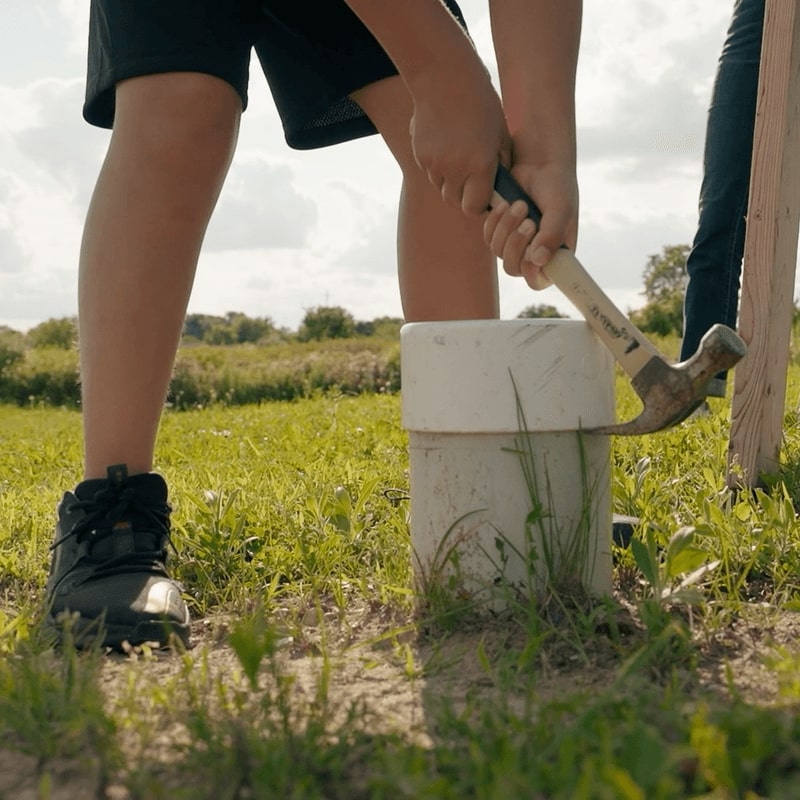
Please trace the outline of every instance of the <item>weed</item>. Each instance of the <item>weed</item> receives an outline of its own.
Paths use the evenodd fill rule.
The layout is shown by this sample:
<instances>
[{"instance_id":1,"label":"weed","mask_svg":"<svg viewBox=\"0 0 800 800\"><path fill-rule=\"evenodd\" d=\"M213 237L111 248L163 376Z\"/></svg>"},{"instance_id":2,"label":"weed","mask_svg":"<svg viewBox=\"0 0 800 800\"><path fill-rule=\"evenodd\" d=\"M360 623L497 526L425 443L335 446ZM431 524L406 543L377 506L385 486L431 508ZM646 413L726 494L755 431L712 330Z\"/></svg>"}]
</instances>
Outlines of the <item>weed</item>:
<instances>
[{"instance_id":1,"label":"weed","mask_svg":"<svg viewBox=\"0 0 800 800\"><path fill-rule=\"evenodd\" d=\"M585 553L589 514L565 530L555 530L547 474L536 464L527 537L515 550L499 530L493 552L499 571L514 558L526 563L526 585L490 587L510 607L501 613L482 597L458 595L459 534L445 537L424 595L428 610L412 615L412 566L405 507L408 462L396 396L348 397L329 394L302 401L165 414L156 465L168 478L175 528L175 570L193 601L197 647L166 654L141 649L123 658L54 648L39 633L38 618L56 502L80 477L80 427L78 413L37 407L0 409L0 736L0 796L53 796L72 787L60 764L91 777L72 796L128 796L132 798L432 798L577 798L794 797L800 769L796 608L800 607L800 535L793 477L800 433L790 412L785 433L786 468L761 490L734 495L725 487L726 421L723 409L656 436L613 440L611 481L615 511L640 518L630 551L621 555L631 583L587 604L568 575L592 558ZM599 490L587 473L574 495L596 501ZM529 464L534 446L521 436L511 449ZM620 385L620 416L634 402Z\"/></svg>"},{"instance_id":2,"label":"weed","mask_svg":"<svg viewBox=\"0 0 800 800\"><path fill-rule=\"evenodd\" d=\"M101 654L95 646L78 653L71 644L71 620L65 619L63 633L64 649L56 652L47 638L38 632L18 644L0 663L0 733L4 746L32 756L37 760L39 773L44 784L48 784L51 765L66 759L75 759L99 787L118 766L120 755L115 737L116 725L105 709L103 694L96 690Z\"/></svg>"},{"instance_id":3,"label":"weed","mask_svg":"<svg viewBox=\"0 0 800 800\"><path fill-rule=\"evenodd\" d=\"M560 509L556 501L545 457L541 467L537 466L536 436L530 432L517 386L511 375L516 405L518 428L514 450L523 474L531 509L525 521L525 546L528 552L522 555L528 567L527 573L532 585L525 587L533 595L545 593L551 598L568 598L577 594L582 601L589 593L598 568L603 569L598 563L599 550L605 549L601 540L605 522L601 508L603 501L603 481L608 476L601 460L590 462L584 437L580 430L575 434L578 466L577 486L572 486L571 509ZM592 474L592 468L600 466L599 474ZM562 493L568 487L562 486L558 488ZM510 543L500 534L504 544ZM542 468L545 475L538 474Z\"/></svg>"},{"instance_id":4,"label":"weed","mask_svg":"<svg viewBox=\"0 0 800 800\"><path fill-rule=\"evenodd\" d=\"M467 591L461 570L461 547L473 536L473 530L464 524L469 518L485 509L479 509L466 513L454 521L437 542L433 555L428 563L422 563L418 553L412 553L416 566L416 588L418 600L417 606L418 612L428 625L435 625L447 630L459 625L473 612L485 606L489 599L489 587L474 587Z\"/></svg>"}]
</instances>

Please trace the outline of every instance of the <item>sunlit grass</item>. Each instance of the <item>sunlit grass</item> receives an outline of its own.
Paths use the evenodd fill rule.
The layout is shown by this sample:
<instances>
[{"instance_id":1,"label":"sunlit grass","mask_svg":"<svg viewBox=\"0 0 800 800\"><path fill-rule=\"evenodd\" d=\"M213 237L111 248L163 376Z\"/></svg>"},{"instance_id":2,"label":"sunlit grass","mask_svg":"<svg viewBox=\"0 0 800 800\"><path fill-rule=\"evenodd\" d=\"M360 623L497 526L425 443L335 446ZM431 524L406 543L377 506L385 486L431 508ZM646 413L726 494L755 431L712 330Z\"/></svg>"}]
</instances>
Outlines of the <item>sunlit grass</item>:
<instances>
[{"instance_id":1,"label":"sunlit grass","mask_svg":"<svg viewBox=\"0 0 800 800\"><path fill-rule=\"evenodd\" d=\"M612 500L616 512L638 518L633 549L616 552L615 595L587 605L561 604L545 616L537 603L520 604L488 619L457 613L458 596L446 599L452 624L443 626L412 601L412 561L407 523L408 461L398 396L345 396L330 394L303 401L166 413L161 430L155 464L168 480L174 512L175 574L185 586L201 645L166 657L143 649L125 658L54 651L37 628L56 506L62 492L80 480L81 430L77 411L0 408L0 750L33 757L41 797L47 797L65 760L91 773L98 792L112 786L126 797L257 798L578 798L791 797L800 775L800 653L793 613L800 607L800 524L795 513L800 429L791 407L786 417L783 469L767 491L734 495L725 486L729 405L711 400L711 413L662 434L613 441ZM418 693L413 729L373 710L368 699L344 691L356 668L391 693ZM737 665L746 648L770 694L757 701L742 689ZM636 415L636 399L622 379L618 387L620 419ZM789 386L797 394L799 367L791 367Z\"/></svg>"}]
</instances>

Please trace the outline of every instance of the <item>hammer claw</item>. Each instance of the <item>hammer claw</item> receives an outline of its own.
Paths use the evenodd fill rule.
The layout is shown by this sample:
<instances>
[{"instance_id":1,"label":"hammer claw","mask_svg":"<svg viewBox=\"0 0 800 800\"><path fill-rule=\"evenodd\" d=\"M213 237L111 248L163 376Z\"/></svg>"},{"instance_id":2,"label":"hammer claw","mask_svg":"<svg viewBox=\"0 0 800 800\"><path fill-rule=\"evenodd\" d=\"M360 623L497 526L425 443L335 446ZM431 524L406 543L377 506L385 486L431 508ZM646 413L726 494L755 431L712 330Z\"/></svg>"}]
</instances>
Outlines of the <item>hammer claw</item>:
<instances>
[{"instance_id":1,"label":"hammer claw","mask_svg":"<svg viewBox=\"0 0 800 800\"><path fill-rule=\"evenodd\" d=\"M638 435L653 432L674 426L686 419L706 398L711 380L719 373L732 367L746 354L746 346L734 331L725 325L717 324L705 334L696 352L687 360L671 365L659 356L651 358L633 379L632 386L643 402L643 409L639 416L626 423L589 429L587 433L610 435Z\"/></svg>"},{"instance_id":2,"label":"hammer claw","mask_svg":"<svg viewBox=\"0 0 800 800\"><path fill-rule=\"evenodd\" d=\"M637 417L625 423L588 429L583 429L585 433L601 435L641 435L660 431L677 425L690 416L703 402L703 397L687 406L670 418L666 419L646 409Z\"/></svg>"}]
</instances>

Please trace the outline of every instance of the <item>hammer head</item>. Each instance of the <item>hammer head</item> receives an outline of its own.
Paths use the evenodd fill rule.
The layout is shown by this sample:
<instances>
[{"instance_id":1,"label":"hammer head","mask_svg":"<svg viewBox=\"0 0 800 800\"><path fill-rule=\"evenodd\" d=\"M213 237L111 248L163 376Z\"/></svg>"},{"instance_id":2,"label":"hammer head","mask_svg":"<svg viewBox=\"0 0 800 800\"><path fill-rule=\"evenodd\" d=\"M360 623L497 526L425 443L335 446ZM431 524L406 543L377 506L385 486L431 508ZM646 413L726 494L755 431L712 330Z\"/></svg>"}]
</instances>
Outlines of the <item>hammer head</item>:
<instances>
[{"instance_id":1,"label":"hammer head","mask_svg":"<svg viewBox=\"0 0 800 800\"><path fill-rule=\"evenodd\" d=\"M632 386L644 404L640 415L627 423L588 429L586 433L613 435L636 435L650 433L674 426L688 417L706 398L710 381L718 373L734 366L746 354L746 345L732 329L722 324L716 324L705 334L696 352L689 358L682 362L671 364L655 355L632 379Z\"/></svg>"}]
</instances>

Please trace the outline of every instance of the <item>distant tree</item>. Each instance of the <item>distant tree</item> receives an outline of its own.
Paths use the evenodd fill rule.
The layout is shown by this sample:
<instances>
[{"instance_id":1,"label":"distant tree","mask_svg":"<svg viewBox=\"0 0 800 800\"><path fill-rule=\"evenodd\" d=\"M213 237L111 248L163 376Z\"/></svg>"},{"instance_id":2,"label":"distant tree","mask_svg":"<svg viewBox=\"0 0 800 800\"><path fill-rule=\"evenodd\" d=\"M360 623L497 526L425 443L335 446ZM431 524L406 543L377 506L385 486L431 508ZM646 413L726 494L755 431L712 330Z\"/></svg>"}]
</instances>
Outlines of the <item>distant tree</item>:
<instances>
[{"instance_id":1,"label":"distant tree","mask_svg":"<svg viewBox=\"0 0 800 800\"><path fill-rule=\"evenodd\" d=\"M375 318L372 322L374 330L374 336L387 339L399 337L399 332L405 321L404 318L384 316L383 317Z\"/></svg>"},{"instance_id":2,"label":"distant tree","mask_svg":"<svg viewBox=\"0 0 800 800\"><path fill-rule=\"evenodd\" d=\"M373 321L356 321L354 331L357 336L372 337L375 333L375 327Z\"/></svg>"},{"instance_id":3,"label":"distant tree","mask_svg":"<svg viewBox=\"0 0 800 800\"><path fill-rule=\"evenodd\" d=\"M212 325L203 333L202 342L213 345L232 345L236 343L235 333L232 328L223 321Z\"/></svg>"},{"instance_id":4,"label":"distant tree","mask_svg":"<svg viewBox=\"0 0 800 800\"><path fill-rule=\"evenodd\" d=\"M77 338L77 317L54 319L52 318L32 328L27 334L27 344L33 348L43 348L50 347L62 349L73 349Z\"/></svg>"},{"instance_id":5,"label":"distant tree","mask_svg":"<svg viewBox=\"0 0 800 800\"><path fill-rule=\"evenodd\" d=\"M225 317L199 314L193 314L187 315L183 329L183 335L184 339L196 340L211 344L225 345L260 342L273 336L277 332L270 317L252 318L241 312L228 312Z\"/></svg>"},{"instance_id":6,"label":"distant tree","mask_svg":"<svg viewBox=\"0 0 800 800\"><path fill-rule=\"evenodd\" d=\"M22 359L24 355L25 343L25 334L5 326L0 326L0 376L7 369Z\"/></svg>"},{"instance_id":7,"label":"distant tree","mask_svg":"<svg viewBox=\"0 0 800 800\"><path fill-rule=\"evenodd\" d=\"M686 244L678 245L664 246L661 255L651 255L643 274L644 282L644 294L648 302L668 302L677 294L683 295L687 281L685 266L690 250L690 246Z\"/></svg>"},{"instance_id":8,"label":"distant tree","mask_svg":"<svg viewBox=\"0 0 800 800\"><path fill-rule=\"evenodd\" d=\"M631 319L643 332L661 335L675 334L681 336L683 329L683 302L687 280L685 265L690 249L689 244L664 246L660 255L650 255L643 274L644 282L643 293L647 302L643 308L631 313Z\"/></svg>"},{"instance_id":9,"label":"distant tree","mask_svg":"<svg viewBox=\"0 0 800 800\"><path fill-rule=\"evenodd\" d=\"M374 319L370 321L359 321L355 323L355 333L360 336L379 337L377 338L390 339L397 338L400 329L405 322L402 318L383 316Z\"/></svg>"},{"instance_id":10,"label":"distant tree","mask_svg":"<svg viewBox=\"0 0 800 800\"><path fill-rule=\"evenodd\" d=\"M0 325L0 340L6 342L10 342L12 341L16 343L22 348L24 345L25 334L10 327L5 325Z\"/></svg>"},{"instance_id":11,"label":"distant tree","mask_svg":"<svg viewBox=\"0 0 800 800\"><path fill-rule=\"evenodd\" d=\"M565 318L568 316L559 312L554 306L545 304L536 304L524 308L517 316L518 319L534 318Z\"/></svg>"},{"instance_id":12,"label":"distant tree","mask_svg":"<svg viewBox=\"0 0 800 800\"><path fill-rule=\"evenodd\" d=\"M318 340L336 338L347 338L354 335L356 328L354 319L351 314L341 307L318 306L307 310L298 332L298 340L303 341Z\"/></svg>"},{"instance_id":13,"label":"distant tree","mask_svg":"<svg viewBox=\"0 0 800 800\"><path fill-rule=\"evenodd\" d=\"M257 318L252 318L240 313L232 313L227 315L231 329L233 331L236 342L241 343L255 343L263 340L269 337L276 330L271 319L267 317Z\"/></svg>"},{"instance_id":14,"label":"distant tree","mask_svg":"<svg viewBox=\"0 0 800 800\"><path fill-rule=\"evenodd\" d=\"M190 339L200 341L204 341L206 332L214 326L225 322L222 317L203 314L188 314L185 319L182 334L185 339Z\"/></svg>"}]
</instances>

